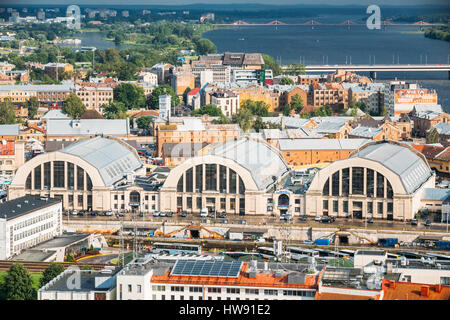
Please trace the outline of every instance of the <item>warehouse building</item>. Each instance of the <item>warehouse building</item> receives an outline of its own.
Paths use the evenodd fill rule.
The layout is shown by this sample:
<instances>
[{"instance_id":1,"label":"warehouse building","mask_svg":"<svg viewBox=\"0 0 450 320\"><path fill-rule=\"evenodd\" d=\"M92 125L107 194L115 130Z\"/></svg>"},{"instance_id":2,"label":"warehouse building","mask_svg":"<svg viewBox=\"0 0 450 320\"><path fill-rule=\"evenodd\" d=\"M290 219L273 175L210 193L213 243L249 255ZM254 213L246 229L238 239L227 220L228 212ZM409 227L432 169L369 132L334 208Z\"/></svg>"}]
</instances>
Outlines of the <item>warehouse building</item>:
<instances>
[{"instance_id":1,"label":"warehouse building","mask_svg":"<svg viewBox=\"0 0 450 320\"><path fill-rule=\"evenodd\" d=\"M435 175L431 169L424 155L408 145L399 142L389 141L379 141L377 142L369 142L351 154L348 159L338 160L318 172L315 176L305 194L306 214L315 216L330 215L328 216L361 218L369 217L392 220L410 220L414 218L414 214L422 207L421 200L426 188L435 188Z\"/></svg>"}]
</instances>

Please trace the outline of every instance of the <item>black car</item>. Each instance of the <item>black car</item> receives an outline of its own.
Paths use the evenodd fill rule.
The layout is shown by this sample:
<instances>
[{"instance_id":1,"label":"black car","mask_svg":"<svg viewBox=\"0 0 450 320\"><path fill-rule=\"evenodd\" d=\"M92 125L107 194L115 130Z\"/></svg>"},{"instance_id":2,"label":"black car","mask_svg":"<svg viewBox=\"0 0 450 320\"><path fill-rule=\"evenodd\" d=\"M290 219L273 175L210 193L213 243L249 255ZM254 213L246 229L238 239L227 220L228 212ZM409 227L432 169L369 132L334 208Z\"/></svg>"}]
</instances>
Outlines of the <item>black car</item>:
<instances>
[{"instance_id":1,"label":"black car","mask_svg":"<svg viewBox=\"0 0 450 320\"><path fill-rule=\"evenodd\" d=\"M173 216L173 212L169 212L165 215L168 217L172 217Z\"/></svg>"},{"instance_id":2,"label":"black car","mask_svg":"<svg viewBox=\"0 0 450 320\"><path fill-rule=\"evenodd\" d=\"M224 211L220 213L219 217L222 218L226 218L227 216L226 212Z\"/></svg>"},{"instance_id":3,"label":"black car","mask_svg":"<svg viewBox=\"0 0 450 320\"><path fill-rule=\"evenodd\" d=\"M418 224L418 223L417 219L412 219L410 223L412 224L410 225L417 226Z\"/></svg>"},{"instance_id":4,"label":"black car","mask_svg":"<svg viewBox=\"0 0 450 320\"><path fill-rule=\"evenodd\" d=\"M302 221L307 221L307 219L306 215L303 215L299 217L299 220Z\"/></svg>"},{"instance_id":5,"label":"black car","mask_svg":"<svg viewBox=\"0 0 450 320\"><path fill-rule=\"evenodd\" d=\"M144 213L142 212L140 212L139 215L140 217L144 217Z\"/></svg>"},{"instance_id":6,"label":"black car","mask_svg":"<svg viewBox=\"0 0 450 320\"><path fill-rule=\"evenodd\" d=\"M426 220L424 225L427 227L430 227L431 225L431 221L428 219Z\"/></svg>"},{"instance_id":7,"label":"black car","mask_svg":"<svg viewBox=\"0 0 450 320\"><path fill-rule=\"evenodd\" d=\"M374 219L373 218L369 218L367 221L367 222L372 224L373 222L374 224Z\"/></svg>"},{"instance_id":8,"label":"black car","mask_svg":"<svg viewBox=\"0 0 450 320\"><path fill-rule=\"evenodd\" d=\"M84 210L80 210L77 215L80 216L84 216L85 211Z\"/></svg>"},{"instance_id":9,"label":"black car","mask_svg":"<svg viewBox=\"0 0 450 320\"><path fill-rule=\"evenodd\" d=\"M327 216L323 216L321 220L322 223L332 223L334 220L331 218Z\"/></svg>"},{"instance_id":10,"label":"black car","mask_svg":"<svg viewBox=\"0 0 450 320\"><path fill-rule=\"evenodd\" d=\"M182 211L181 213L181 217L187 217L187 212L186 211Z\"/></svg>"},{"instance_id":11,"label":"black car","mask_svg":"<svg viewBox=\"0 0 450 320\"><path fill-rule=\"evenodd\" d=\"M95 211L91 211L90 215L92 216L96 216L99 214Z\"/></svg>"}]
</instances>

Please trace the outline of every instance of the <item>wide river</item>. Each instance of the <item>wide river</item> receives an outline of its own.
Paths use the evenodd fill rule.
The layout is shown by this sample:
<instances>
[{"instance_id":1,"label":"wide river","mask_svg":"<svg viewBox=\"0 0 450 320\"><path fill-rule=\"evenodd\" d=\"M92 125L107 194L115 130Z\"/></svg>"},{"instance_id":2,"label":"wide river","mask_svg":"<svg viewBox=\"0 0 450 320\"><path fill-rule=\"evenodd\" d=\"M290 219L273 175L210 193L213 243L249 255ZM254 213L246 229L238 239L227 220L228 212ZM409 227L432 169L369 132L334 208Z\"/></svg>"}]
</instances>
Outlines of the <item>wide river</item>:
<instances>
[{"instance_id":1,"label":"wide river","mask_svg":"<svg viewBox=\"0 0 450 320\"><path fill-rule=\"evenodd\" d=\"M283 64L287 64L297 62L307 64L393 64L445 64L450 62L450 42L425 38L417 26L389 26L385 29L377 30L370 30L365 26L287 26L280 25L276 26L230 27L213 30L202 35L214 42L220 52L259 52L271 55ZM423 87L436 89L438 93L438 101L446 110L450 112L450 83L447 72L378 72L376 77L380 80L398 79L415 80L420 83ZM117 46L112 42L104 40L102 34L94 33L81 33L82 46L96 46L100 49L113 48L122 49L128 46ZM349 19L358 23L365 23L365 16L335 16L320 16L313 19L322 23L331 24L339 23ZM284 23L303 23L311 19L278 18ZM250 23L267 23L271 19L259 20L245 20Z\"/></svg>"},{"instance_id":2,"label":"wide river","mask_svg":"<svg viewBox=\"0 0 450 320\"><path fill-rule=\"evenodd\" d=\"M202 36L209 39L217 46L219 52L261 52L272 56L283 64L295 63L316 64L420 64L445 64L450 62L450 42L425 38L419 26L388 26L384 29L378 30L370 30L365 26L287 26L279 25L277 26L235 26L209 31ZM437 89L439 102L446 110L450 112L450 84L448 72L377 72L377 79L382 80L398 79L415 80L425 87ZM326 24L336 24L348 19L360 23L365 23L362 16L342 17L336 15L319 17L313 19ZM303 23L312 19L280 19L281 21L290 24ZM246 20L250 23L266 23L271 20Z\"/></svg>"}]
</instances>

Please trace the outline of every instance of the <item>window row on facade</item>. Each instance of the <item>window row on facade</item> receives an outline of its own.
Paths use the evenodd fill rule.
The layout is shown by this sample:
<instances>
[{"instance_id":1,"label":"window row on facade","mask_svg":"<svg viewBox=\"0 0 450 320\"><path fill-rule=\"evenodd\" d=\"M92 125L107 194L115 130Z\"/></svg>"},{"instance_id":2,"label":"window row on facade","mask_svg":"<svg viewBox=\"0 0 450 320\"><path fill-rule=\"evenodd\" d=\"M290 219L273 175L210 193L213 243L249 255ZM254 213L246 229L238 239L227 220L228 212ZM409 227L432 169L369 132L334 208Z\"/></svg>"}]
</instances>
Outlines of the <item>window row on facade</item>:
<instances>
[{"instance_id":1,"label":"window row on facade","mask_svg":"<svg viewBox=\"0 0 450 320\"><path fill-rule=\"evenodd\" d=\"M222 193L241 194L245 194L245 186L241 177L233 170L225 166L216 164L200 164L186 170L179 179L177 185L177 192L191 192L214 191Z\"/></svg>"},{"instance_id":2,"label":"window row on facade","mask_svg":"<svg viewBox=\"0 0 450 320\"><path fill-rule=\"evenodd\" d=\"M386 198L393 199L393 190L390 182L380 173L369 168L357 167L351 167L342 169L333 173L331 177L327 179L324 185L322 195L325 196L338 196L359 195L363 195L367 197Z\"/></svg>"},{"instance_id":3,"label":"window row on facade","mask_svg":"<svg viewBox=\"0 0 450 320\"><path fill-rule=\"evenodd\" d=\"M60 161L49 161L35 167L27 177L25 189L42 190L50 190L54 188L63 188L69 190L92 191L92 183L91 179L84 169L70 162Z\"/></svg>"}]
</instances>

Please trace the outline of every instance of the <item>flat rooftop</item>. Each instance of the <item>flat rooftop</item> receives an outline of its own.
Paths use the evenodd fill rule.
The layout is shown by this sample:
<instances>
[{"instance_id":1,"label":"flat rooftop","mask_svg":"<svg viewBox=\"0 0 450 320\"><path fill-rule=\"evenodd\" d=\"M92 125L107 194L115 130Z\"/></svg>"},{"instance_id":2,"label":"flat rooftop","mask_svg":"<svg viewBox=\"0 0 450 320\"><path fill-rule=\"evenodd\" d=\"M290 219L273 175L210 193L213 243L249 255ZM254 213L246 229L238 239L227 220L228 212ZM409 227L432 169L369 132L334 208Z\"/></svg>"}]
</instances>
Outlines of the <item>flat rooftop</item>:
<instances>
[{"instance_id":1,"label":"flat rooftop","mask_svg":"<svg viewBox=\"0 0 450 320\"><path fill-rule=\"evenodd\" d=\"M80 272L80 286L76 288L68 288L68 282L70 277L74 274L75 270L66 270L65 272L41 289L43 291L67 291L76 292L99 291L106 292L110 290L114 287L116 282L112 281L110 285L96 287L96 278L99 277L106 279L114 276L117 271L108 272L95 270L77 270L77 272Z\"/></svg>"},{"instance_id":2,"label":"flat rooftop","mask_svg":"<svg viewBox=\"0 0 450 320\"><path fill-rule=\"evenodd\" d=\"M49 198L42 198L30 195L26 195L0 204L0 218L6 218L6 220L10 220L26 214L28 214L41 209L49 207L58 203L62 203L60 199ZM47 199L43 201L42 199Z\"/></svg>"},{"instance_id":3,"label":"flat rooftop","mask_svg":"<svg viewBox=\"0 0 450 320\"><path fill-rule=\"evenodd\" d=\"M34 249L49 249L53 248L66 247L79 242L87 239L90 235L91 234L85 233L64 233L62 235L41 243L34 247Z\"/></svg>"},{"instance_id":4,"label":"flat rooftop","mask_svg":"<svg viewBox=\"0 0 450 320\"><path fill-rule=\"evenodd\" d=\"M45 261L51 257L57 252L55 251L50 250L48 251L44 251L32 249L29 249L25 250L20 254L12 258L11 260L16 261Z\"/></svg>"}]
</instances>

